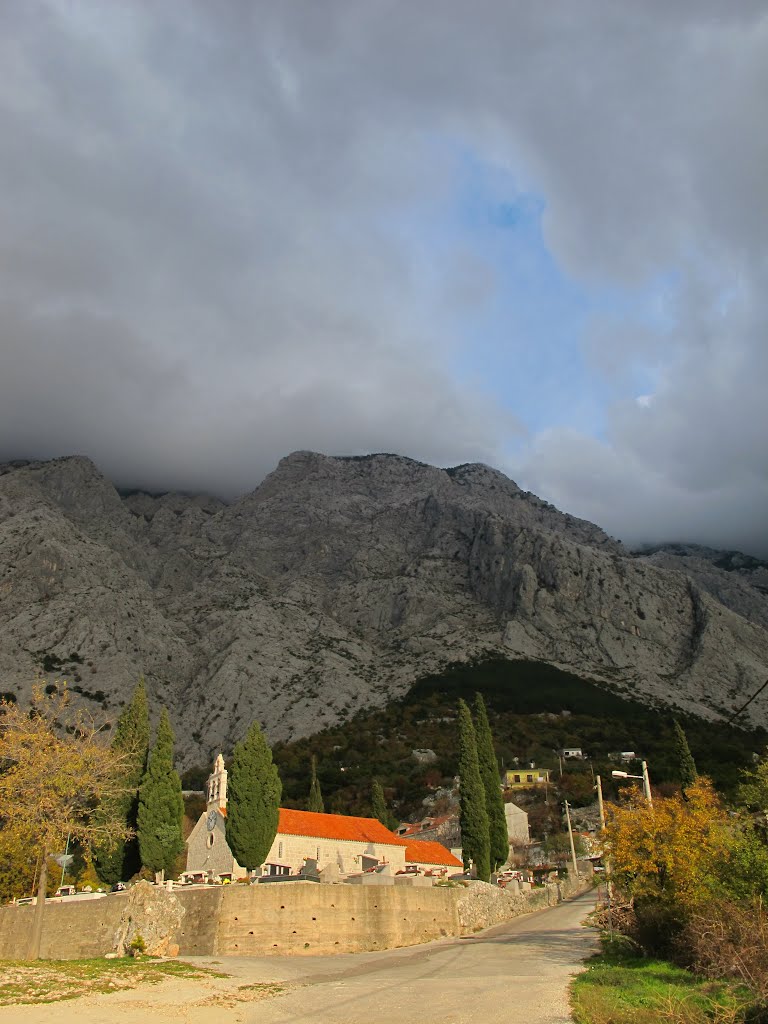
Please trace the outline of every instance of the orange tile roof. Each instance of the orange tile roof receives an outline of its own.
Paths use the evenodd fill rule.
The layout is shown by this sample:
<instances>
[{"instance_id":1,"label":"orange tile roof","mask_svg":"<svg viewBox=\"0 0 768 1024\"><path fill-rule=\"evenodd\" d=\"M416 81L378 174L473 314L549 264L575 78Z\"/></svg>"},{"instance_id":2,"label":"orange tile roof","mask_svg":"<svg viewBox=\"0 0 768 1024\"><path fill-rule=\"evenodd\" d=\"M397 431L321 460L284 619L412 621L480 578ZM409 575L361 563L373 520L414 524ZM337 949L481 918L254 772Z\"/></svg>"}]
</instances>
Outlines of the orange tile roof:
<instances>
[{"instance_id":1,"label":"orange tile roof","mask_svg":"<svg viewBox=\"0 0 768 1024\"><path fill-rule=\"evenodd\" d=\"M401 837L409 836L418 833L421 829L421 824L409 824L400 834Z\"/></svg>"},{"instance_id":2,"label":"orange tile roof","mask_svg":"<svg viewBox=\"0 0 768 1024\"><path fill-rule=\"evenodd\" d=\"M406 863L437 864L451 867L462 868L463 864L443 845L435 841L411 841L406 844Z\"/></svg>"},{"instance_id":3,"label":"orange tile roof","mask_svg":"<svg viewBox=\"0 0 768 1024\"><path fill-rule=\"evenodd\" d=\"M280 808L279 815L278 834L364 842L372 842L400 846L406 845L404 841L398 838L376 819L322 813Z\"/></svg>"},{"instance_id":4,"label":"orange tile roof","mask_svg":"<svg viewBox=\"0 0 768 1024\"><path fill-rule=\"evenodd\" d=\"M429 819L423 819L421 823L420 823L425 830L434 828L450 820L454 819L458 816L454 814L445 814L445 815ZM430 824L424 824L425 820L430 820Z\"/></svg>"}]
</instances>

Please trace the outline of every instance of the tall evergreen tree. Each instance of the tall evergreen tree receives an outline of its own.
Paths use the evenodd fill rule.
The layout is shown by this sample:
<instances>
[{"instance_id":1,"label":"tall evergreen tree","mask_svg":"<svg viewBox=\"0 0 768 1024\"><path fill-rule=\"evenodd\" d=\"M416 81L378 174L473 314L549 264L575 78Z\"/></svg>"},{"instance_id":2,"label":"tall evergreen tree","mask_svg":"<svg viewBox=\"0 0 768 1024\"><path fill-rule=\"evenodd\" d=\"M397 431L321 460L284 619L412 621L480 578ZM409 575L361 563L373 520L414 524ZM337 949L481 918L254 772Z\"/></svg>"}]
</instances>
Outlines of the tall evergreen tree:
<instances>
[{"instance_id":1,"label":"tall evergreen tree","mask_svg":"<svg viewBox=\"0 0 768 1024\"><path fill-rule=\"evenodd\" d=\"M311 756L311 780L308 803L308 810L312 812L324 813L324 804L321 790L319 782L317 778L317 764L315 755Z\"/></svg>"},{"instance_id":2,"label":"tall evergreen tree","mask_svg":"<svg viewBox=\"0 0 768 1024\"><path fill-rule=\"evenodd\" d=\"M382 785L378 778L372 779L371 794L371 800L373 815L377 819L388 829L392 829L396 823L393 817L387 807Z\"/></svg>"},{"instance_id":3,"label":"tall evergreen tree","mask_svg":"<svg viewBox=\"0 0 768 1024\"><path fill-rule=\"evenodd\" d=\"M495 871L506 862L509 856L509 843L506 817L498 767L485 703L480 693L476 693L474 707L477 748L480 772L484 787L489 826L490 862L491 870Z\"/></svg>"},{"instance_id":4,"label":"tall evergreen tree","mask_svg":"<svg viewBox=\"0 0 768 1024\"><path fill-rule=\"evenodd\" d=\"M174 768L174 737L167 711L163 708L158 727L156 741L149 756L146 772L140 786L137 825L139 848L142 864L155 872L159 880L172 870L177 857L184 849L182 826L184 807L180 779Z\"/></svg>"},{"instance_id":5,"label":"tall evergreen tree","mask_svg":"<svg viewBox=\"0 0 768 1024\"><path fill-rule=\"evenodd\" d=\"M135 689L131 701L122 711L117 722L111 746L114 753L120 755L122 792L101 809L97 815L125 821L126 829L137 830L138 791L147 766L150 736L149 709L145 682L142 676ZM127 880L141 868L141 862L136 835L130 839L120 841L111 847L101 846L94 850L94 862L99 878L104 882L111 885L120 880Z\"/></svg>"},{"instance_id":6,"label":"tall evergreen tree","mask_svg":"<svg viewBox=\"0 0 768 1024\"><path fill-rule=\"evenodd\" d=\"M686 735L676 718L673 722L674 727L675 743L678 762L678 769L681 785L681 791L684 798L686 797L686 790L695 783L698 774L695 763L689 747Z\"/></svg>"},{"instance_id":7,"label":"tall evergreen tree","mask_svg":"<svg viewBox=\"0 0 768 1024\"><path fill-rule=\"evenodd\" d=\"M254 721L243 741L235 746L228 778L228 801L226 825L226 839L238 862L250 872L259 867L264 861L277 833L282 786L277 769L273 762L271 750L262 733L258 722Z\"/></svg>"},{"instance_id":8,"label":"tall evergreen tree","mask_svg":"<svg viewBox=\"0 0 768 1024\"><path fill-rule=\"evenodd\" d=\"M485 792L480 772L476 736L469 708L461 698L458 702L458 729L460 796L460 824L462 836L462 850L465 869L469 868L470 862L474 862L478 878L487 882L490 877L490 847L488 814L486 808Z\"/></svg>"}]
</instances>

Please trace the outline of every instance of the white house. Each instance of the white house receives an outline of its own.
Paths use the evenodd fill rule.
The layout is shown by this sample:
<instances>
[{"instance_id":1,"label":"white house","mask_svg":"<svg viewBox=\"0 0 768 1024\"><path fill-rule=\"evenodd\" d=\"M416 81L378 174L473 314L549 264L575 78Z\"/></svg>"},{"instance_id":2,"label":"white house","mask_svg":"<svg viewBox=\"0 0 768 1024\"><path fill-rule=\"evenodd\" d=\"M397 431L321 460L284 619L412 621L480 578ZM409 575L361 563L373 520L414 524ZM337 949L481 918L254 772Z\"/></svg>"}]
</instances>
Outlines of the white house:
<instances>
[{"instance_id":1,"label":"white house","mask_svg":"<svg viewBox=\"0 0 768 1024\"><path fill-rule=\"evenodd\" d=\"M509 843L511 847L522 846L527 846L530 841L528 814L522 808L511 802L506 802L504 807Z\"/></svg>"}]
</instances>

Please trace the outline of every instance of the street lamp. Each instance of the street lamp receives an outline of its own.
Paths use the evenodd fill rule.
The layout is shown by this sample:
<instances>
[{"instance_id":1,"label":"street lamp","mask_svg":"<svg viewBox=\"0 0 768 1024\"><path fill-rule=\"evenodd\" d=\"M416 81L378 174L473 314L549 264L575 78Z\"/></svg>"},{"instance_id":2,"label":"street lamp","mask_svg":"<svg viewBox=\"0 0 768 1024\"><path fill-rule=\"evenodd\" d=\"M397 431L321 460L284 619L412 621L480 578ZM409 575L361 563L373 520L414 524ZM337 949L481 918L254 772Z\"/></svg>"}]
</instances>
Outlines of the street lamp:
<instances>
[{"instance_id":1,"label":"street lamp","mask_svg":"<svg viewBox=\"0 0 768 1024\"><path fill-rule=\"evenodd\" d=\"M623 771L617 770L612 771L612 778L634 779L641 780L643 784L643 788L644 794L650 808L653 809L653 805L647 763L644 759L642 762L642 775L633 775Z\"/></svg>"}]
</instances>

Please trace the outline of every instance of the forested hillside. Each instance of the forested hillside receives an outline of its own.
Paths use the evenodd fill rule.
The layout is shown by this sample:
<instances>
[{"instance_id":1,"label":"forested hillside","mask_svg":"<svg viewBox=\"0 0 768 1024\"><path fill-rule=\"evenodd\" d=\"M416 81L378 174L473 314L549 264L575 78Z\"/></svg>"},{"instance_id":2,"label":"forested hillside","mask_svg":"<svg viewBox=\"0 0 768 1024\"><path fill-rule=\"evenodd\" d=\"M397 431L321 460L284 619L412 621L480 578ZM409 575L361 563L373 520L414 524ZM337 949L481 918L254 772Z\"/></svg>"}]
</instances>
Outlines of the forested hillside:
<instances>
[{"instance_id":1,"label":"forested hillside","mask_svg":"<svg viewBox=\"0 0 768 1024\"><path fill-rule=\"evenodd\" d=\"M633 750L648 761L654 785L678 782L673 729L673 715L684 727L700 772L709 775L726 795L734 791L741 768L752 763L752 754L765 750L768 734L763 730L746 730L706 721L665 707L656 709L610 691L593 682L542 664L489 659L472 666L460 665L418 681L403 699L301 740L276 745L274 753L283 780L285 804L302 807L308 795L311 755L317 756L317 769L327 808L344 813L369 812L371 779L378 776L398 817L419 817L428 812L421 801L442 788L451 786L457 767L455 712L457 698L471 699L476 690L482 693L488 705L500 768L530 763L553 769L553 782L577 804L592 801L592 772L602 774L606 794L612 792L611 769L620 766L608 756L621 750ZM562 781L557 751L570 746L584 748L586 761L564 761ZM412 751L432 749L437 757L432 763L419 763Z\"/></svg>"}]
</instances>

